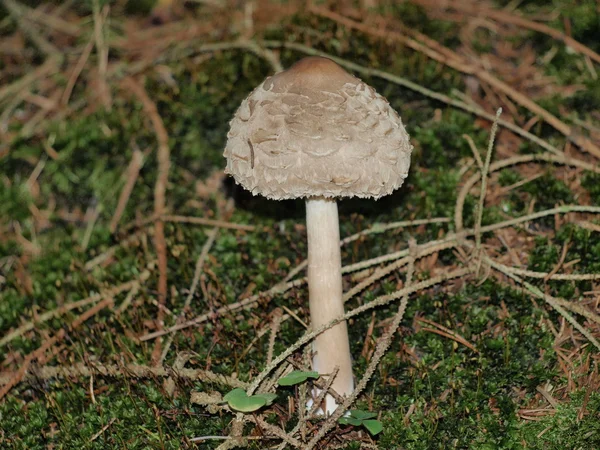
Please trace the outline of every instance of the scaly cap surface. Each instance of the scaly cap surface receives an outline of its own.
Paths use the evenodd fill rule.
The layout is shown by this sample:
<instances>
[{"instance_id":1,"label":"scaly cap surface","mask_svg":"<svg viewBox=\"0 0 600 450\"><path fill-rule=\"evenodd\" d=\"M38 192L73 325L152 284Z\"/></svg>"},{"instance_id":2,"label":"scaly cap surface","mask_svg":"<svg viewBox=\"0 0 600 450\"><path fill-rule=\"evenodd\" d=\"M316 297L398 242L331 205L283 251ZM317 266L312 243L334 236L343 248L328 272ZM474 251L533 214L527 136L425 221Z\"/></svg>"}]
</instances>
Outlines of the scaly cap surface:
<instances>
[{"instance_id":1,"label":"scaly cap surface","mask_svg":"<svg viewBox=\"0 0 600 450\"><path fill-rule=\"evenodd\" d=\"M301 60L288 69L269 77L244 100L232 119L224 155L227 159L226 173L233 175L237 183L253 193L277 200L318 196L329 197L382 197L401 186L408 173L412 148L409 138L400 118L385 99L372 88L329 59L318 57L309 57Z\"/></svg>"}]
</instances>

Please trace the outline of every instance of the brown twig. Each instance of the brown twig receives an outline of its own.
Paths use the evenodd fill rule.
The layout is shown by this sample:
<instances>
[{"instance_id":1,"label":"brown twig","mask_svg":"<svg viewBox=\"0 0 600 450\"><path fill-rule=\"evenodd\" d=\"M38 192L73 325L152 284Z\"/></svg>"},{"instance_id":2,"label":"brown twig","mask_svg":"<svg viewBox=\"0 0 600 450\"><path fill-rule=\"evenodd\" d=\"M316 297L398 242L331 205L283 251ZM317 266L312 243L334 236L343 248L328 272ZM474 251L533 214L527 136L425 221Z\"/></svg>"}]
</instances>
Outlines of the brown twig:
<instances>
[{"instance_id":1,"label":"brown twig","mask_svg":"<svg viewBox=\"0 0 600 450\"><path fill-rule=\"evenodd\" d=\"M45 60L43 64L30 71L20 78L12 83L0 88L0 104L9 98L43 77L58 69L60 65L61 58L56 55L53 55Z\"/></svg>"},{"instance_id":2,"label":"brown twig","mask_svg":"<svg viewBox=\"0 0 600 450\"><path fill-rule=\"evenodd\" d=\"M66 330L62 328L51 338L44 340L43 344L37 349L26 356L18 371L10 375L7 381L0 390L0 400L15 386L22 381L32 363L37 359L42 358L46 351L58 342L64 338L66 334ZM114 303L113 298L109 297L101 301L83 313L75 320L71 324L69 328L73 330L105 308Z\"/></svg>"},{"instance_id":3,"label":"brown twig","mask_svg":"<svg viewBox=\"0 0 600 450\"><path fill-rule=\"evenodd\" d=\"M281 325L283 316L283 313L281 309L277 308L273 313L273 317L270 326L270 331L269 341L266 364L270 364L272 360L274 352L275 341Z\"/></svg>"},{"instance_id":4,"label":"brown twig","mask_svg":"<svg viewBox=\"0 0 600 450\"><path fill-rule=\"evenodd\" d=\"M62 19L54 11L54 14L48 14L37 9L30 8L22 3L17 3L10 0L11 7L20 15L26 16L28 20L48 26L48 27L74 37L78 37L81 31L80 27L77 25Z\"/></svg>"},{"instance_id":5,"label":"brown twig","mask_svg":"<svg viewBox=\"0 0 600 450\"><path fill-rule=\"evenodd\" d=\"M600 173L600 167L588 163L577 159L564 156L545 154L535 154L531 155L521 155L498 161L490 165L489 172L495 172L507 167L514 165L541 161L548 162L581 168L596 173ZM471 176L463 185L457 196L455 211L455 223L456 231L459 232L463 229L463 210L467 195L476 183L482 178L478 173Z\"/></svg>"},{"instance_id":6,"label":"brown twig","mask_svg":"<svg viewBox=\"0 0 600 450\"><path fill-rule=\"evenodd\" d=\"M420 329L423 331L433 332L442 336L447 337L463 345L473 351L479 353L475 346L468 341L463 337L459 335L455 332L437 323L427 319L419 317L416 321L430 325L435 328L427 328L427 327Z\"/></svg>"},{"instance_id":7,"label":"brown twig","mask_svg":"<svg viewBox=\"0 0 600 450\"><path fill-rule=\"evenodd\" d=\"M415 3L425 5L430 8L435 7L447 9L452 9L471 16L478 17L489 17L500 22L517 26L542 33L562 42L577 52L587 56L591 59L600 64L600 55L571 37L556 29L515 14L502 9L497 9L489 8L479 2L468 2L451 0L447 0L442 3L429 0L411 0Z\"/></svg>"},{"instance_id":8,"label":"brown twig","mask_svg":"<svg viewBox=\"0 0 600 450\"><path fill-rule=\"evenodd\" d=\"M175 215L163 215L162 220L166 222L183 223L195 224L200 225L211 226L220 228L237 230L244 231L255 231L256 227L251 225L239 224L229 222L221 220L215 220L198 217Z\"/></svg>"},{"instance_id":9,"label":"brown twig","mask_svg":"<svg viewBox=\"0 0 600 450\"><path fill-rule=\"evenodd\" d=\"M3 336L0 340L0 348L15 339L22 336L27 332L47 321L61 316L72 310L84 307L98 302L105 298L113 298L121 293L141 285L139 280L132 280L90 296L86 298L71 303L65 304L57 308L35 316L34 320L28 322ZM146 277L142 275L141 279Z\"/></svg>"},{"instance_id":10,"label":"brown twig","mask_svg":"<svg viewBox=\"0 0 600 450\"><path fill-rule=\"evenodd\" d=\"M140 150L136 149L133 152L132 158L127 168L126 182L120 194L117 206L110 223L109 228L111 233L115 233L117 226L126 207L130 196L133 190L141 168L144 162L144 155Z\"/></svg>"},{"instance_id":11,"label":"brown twig","mask_svg":"<svg viewBox=\"0 0 600 450\"><path fill-rule=\"evenodd\" d=\"M27 13L29 9L12 0L3 0L5 6L11 15L13 15L20 29L27 35L40 51L49 56L54 56L62 58L62 53L52 44L39 33L39 28L33 25L30 20Z\"/></svg>"},{"instance_id":12,"label":"brown twig","mask_svg":"<svg viewBox=\"0 0 600 450\"><path fill-rule=\"evenodd\" d=\"M61 104L66 105L68 104L73 90L75 85L89 58L94 47L94 39L90 38L88 42L84 48L71 73L61 97Z\"/></svg>"},{"instance_id":13,"label":"brown twig","mask_svg":"<svg viewBox=\"0 0 600 450\"><path fill-rule=\"evenodd\" d=\"M135 364L120 365L112 364L104 365L98 362L89 365L81 363L70 366L46 366L37 368L21 379L40 379L45 380L55 378L68 378L75 377L88 378L93 375L117 378L144 378L167 377L195 380L211 383L216 383L232 387L246 388L248 384L234 377L214 373L206 370L160 366L147 366ZM17 372L0 374L0 385L7 386L15 376Z\"/></svg>"},{"instance_id":14,"label":"brown twig","mask_svg":"<svg viewBox=\"0 0 600 450\"><path fill-rule=\"evenodd\" d=\"M154 212L157 217L155 224L154 243L158 259L159 278L158 283L158 297L159 305L165 306L168 291L167 282L167 247L164 232L164 223L161 217L165 212L165 195L167 186L170 163L170 150L168 142L168 134L154 102L150 99L142 85L129 76L123 80L123 86L132 91L141 102L145 111L152 123L158 143L157 157L158 161L158 174L154 191ZM152 355L152 360L155 364L159 361L161 353L161 342L157 339ZM157 315L157 325L159 329L163 328L164 311L159 307Z\"/></svg>"},{"instance_id":15,"label":"brown twig","mask_svg":"<svg viewBox=\"0 0 600 450\"><path fill-rule=\"evenodd\" d=\"M107 74L109 50L104 34L104 28L105 22L108 18L110 5L107 3L100 10L100 0L92 0L94 28L94 39L96 48L98 67L98 83L99 97L103 105L106 109L110 109L112 102L109 86L107 82Z\"/></svg>"},{"instance_id":16,"label":"brown twig","mask_svg":"<svg viewBox=\"0 0 600 450\"><path fill-rule=\"evenodd\" d=\"M192 283L180 314L177 316L177 322L180 322L184 317L186 311L190 304L194 296L203 271L204 265L210 251L218 235L218 228L214 228L208 232L208 238L204 244L196 263ZM173 340L174 334L171 334L165 345L161 355L160 362L162 363L166 357Z\"/></svg>"}]
</instances>

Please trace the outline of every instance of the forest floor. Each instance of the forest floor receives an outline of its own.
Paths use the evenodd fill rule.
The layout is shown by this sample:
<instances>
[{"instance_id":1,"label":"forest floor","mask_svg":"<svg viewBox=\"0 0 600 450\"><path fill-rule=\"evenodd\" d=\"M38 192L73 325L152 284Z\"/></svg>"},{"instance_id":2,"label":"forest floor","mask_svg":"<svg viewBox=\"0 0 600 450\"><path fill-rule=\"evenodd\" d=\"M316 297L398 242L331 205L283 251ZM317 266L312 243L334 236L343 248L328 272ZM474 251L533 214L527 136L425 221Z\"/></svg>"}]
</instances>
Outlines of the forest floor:
<instances>
[{"instance_id":1,"label":"forest floor","mask_svg":"<svg viewBox=\"0 0 600 450\"><path fill-rule=\"evenodd\" d=\"M20 2L0 1L0 449L348 448L413 449L600 449L600 39L600 4L593 0L514 1L430 0L311 3L225 0L153 1ZM352 425L305 414L305 400L310 380L292 387L276 387L276 381L292 367L307 369L308 307L305 279L306 237L303 201L274 202L249 195L223 175L223 152L230 120L242 100L269 75L307 55L327 55L377 89L400 114L414 145L411 171L401 190L379 201L347 200L339 202L345 287L356 378L373 373L350 408L372 412L384 429L374 436L359 421ZM237 413L221 397L235 388L253 390L278 396L257 412ZM495 115L502 108L493 143Z\"/></svg>"}]
</instances>

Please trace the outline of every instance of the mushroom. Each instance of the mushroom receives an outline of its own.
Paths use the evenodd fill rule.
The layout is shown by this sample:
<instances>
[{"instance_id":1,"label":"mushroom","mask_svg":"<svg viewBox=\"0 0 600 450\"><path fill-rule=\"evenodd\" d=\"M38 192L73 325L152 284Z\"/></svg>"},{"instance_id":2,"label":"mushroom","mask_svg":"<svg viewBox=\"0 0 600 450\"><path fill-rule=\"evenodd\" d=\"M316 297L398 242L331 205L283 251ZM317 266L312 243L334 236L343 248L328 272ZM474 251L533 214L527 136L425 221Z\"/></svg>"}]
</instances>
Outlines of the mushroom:
<instances>
[{"instance_id":1,"label":"mushroom","mask_svg":"<svg viewBox=\"0 0 600 450\"><path fill-rule=\"evenodd\" d=\"M308 280L310 315L313 329L319 328L344 314L338 214L336 199L342 197L379 198L399 188L408 174L412 147L400 118L385 99L372 88L329 59L321 57L306 57L286 70L269 77L244 100L231 121L224 155L227 160L226 172L234 177L237 183L254 194L276 200L305 198L308 242ZM346 322L341 322L317 336L313 343L313 369L324 375L340 367L332 386L337 393L348 396L354 389L351 356ZM338 405L329 394L325 400L325 413L332 413Z\"/></svg>"}]
</instances>

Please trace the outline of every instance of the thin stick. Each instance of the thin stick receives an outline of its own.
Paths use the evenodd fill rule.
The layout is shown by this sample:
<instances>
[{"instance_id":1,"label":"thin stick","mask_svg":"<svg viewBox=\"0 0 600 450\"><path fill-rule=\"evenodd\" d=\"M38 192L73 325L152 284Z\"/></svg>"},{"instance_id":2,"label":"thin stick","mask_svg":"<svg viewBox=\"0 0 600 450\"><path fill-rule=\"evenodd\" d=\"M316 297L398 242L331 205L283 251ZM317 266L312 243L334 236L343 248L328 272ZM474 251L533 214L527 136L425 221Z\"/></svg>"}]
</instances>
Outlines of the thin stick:
<instances>
[{"instance_id":1,"label":"thin stick","mask_svg":"<svg viewBox=\"0 0 600 450\"><path fill-rule=\"evenodd\" d=\"M84 48L68 80L62 95L61 98L61 104L66 105L68 104L73 90L75 85L89 58L94 47L94 41L92 37L90 39Z\"/></svg>"},{"instance_id":2,"label":"thin stick","mask_svg":"<svg viewBox=\"0 0 600 450\"><path fill-rule=\"evenodd\" d=\"M152 123L158 143L157 157L158 161L158 174L154 191L154 213L158 218L155 222L154 244L158 259L158 270L159 274L158 285L158 301L160 306L165 306L168 292L167 279L167 247L164 232L164 223L160 217L165 213L165 196L170 165L170 150L168 140L168 134L154 102L150 99L143 86L132 78L128 77L123 80L123 86L131 90L141 102L145 111ZM156 365L159 361L161 354L161 343L158 339L152 353L152 360ZM159 329L163 329L164 309L159 307L157 314L157 324Z\"/></svg>"},{"instance_id":3,"label":"thin stick","mask_svg":"<svg viewBox=\"0 0 600 450\"><path fill-rule=\"evenodd\" d=\"M467 141L476 161L480 171L483 171L484 167L483 166L483 161L481 160L481 156L473 140L470 135L464 134L463 133L463 138Z\"/></svg>"},{"instance_id":4,"label":"thin stick","mask_svg":"<svg viewBox=\"0 0 600 450\"><path fill-rule=\"evenodd\" d=\"M457 334L457 333L450 329L430 320L422 318L418 318L417 321L425 324L431 325L436 328L423 328L420 330L432 332L449 338L465 346L474 352L479 353L475 346L469 342L463 337Z\"/></svg>"},{"instance_id":5,"label":"thin stick","mask_svg":"<svg viewBox=\"0 0 600 450\"><path fill-rule=\"evenodd\" d=\"M246 388L248 384L234 377L214 373L206 370L160 366L147 366L135 364L120 365L110 364L105 365L98 363L87 365L82 362L71 366L44 366L31 371L31 373L22 379L37 379L46 380L56 378L70 378L74 377L87 378L93 375L115 378L143 378L172 377L220 384L232 387ZM2 373L0 377L0 385L8 385L16 373Z\"/></svg>"},{"instance_id":6,"label":"thin stick","mask_svg":"<svg viewBox=\"0 0 600 450\"><path fill-rule=\"evenodd\" d=\"M427 224L447 223L450 222L450 218L439 217L441 218L419 219L386 223L376 223L367 229L346 237L340 241L340 245L342 246L355 241L364 236L382 233L386 231L401 228L412 226L417 226ZM306 268L308 261L304 260L288 273L283 282L287 282L295 277L299 273Z\"/></svg>"},{"instance_id":7,"label":"thin stick","mask_svg":"<svg viewBox=\"0 0 600 450\"><path fill-rule=\"evenodd\" d=\"M349 236L341 240L341 246L352 242L363 236L382 233L386 231L393 230L401 228L424 225L433 224L446 223L450 222L450 219L445 217L437 217L439 218L419 219L386 223L375 223L369 228Z\"/></svg>"},{"instance_id":8,"label":"thin stick","mask_svg":"<svg viewBox=\"0 0 600 450\"><path fill-rule=\"evenodd\" d=\"M94 28L94 37L98 62L99 92L99 96L105 108L110 108L112 102L110 93L110 89L107 83L107 69L108 65L109 49L104 37L104 21L108 18L109 4L105 4L101 12L100 7L100 0L92 0Z\"/></svg>"},{"instance_id":9,"label":"thin stick","mask_svg":"<svg viewBox=\"0 0 600 450\"><path fill-rule=\"evenodd\" d=\"M106 425L102 427L99 431L90 438L88 442L92 442L94 441L104 433L117 419L116 417L112 417Z\"/></svg>"},{"instance_id":10,"label":"thin stick","mask_svg":"<svg viewBox=\"0 0 600 450\"><path fill-rule=\"evenodd\" d=\"M61 316L74 309L76 309L96 303L107 297L115 297L121 293L135 288L139 288L140 284L140 280L132 280L122 284L93 295L75 302L65 304L57 308L35 316L34 320L31 321L8 333L0 339L0 348L15 339L22 336L27 332L50 320Z\"/></svg>"},{"instance_id":11,"label":"thin stick","mask_svg":"<svg viewBox=\"0 0 600 450\"><path fill-rule=\"evenodd\" d=\"M567 312L555 298L539 290L538 288L523 280L514 274L509 272L505 272L501 266L491 259L485 256L484 257L486 262L493 268L499 271L523 286L531 293L539 298L544 300L547 303L570 323L583 335L600 351L600 343L591 333L578 323L576 319Z\"/></svg>"},{"instance_id":12,"label":"thin stick","mask_svg":"<svg viewBox=\"0 0 600 450\"><path fill-rule=\"evenodd\" d=\"M516 275L532 278L551 280L582 281L591 281L600 280L600 273L582 274L563 274L532 271L503 265L499 263L498 264L502 266L503 270Z\"/></svg>"},{"instance_id":13,"label":"thin stick","mask_svg":"<svg viewBox=\"0 0 600 450\"><path fill-rule=\"evenodd\" d=\"M494 142L498 125L498 120L502 112L502 108L498 108L496 115L496 119L494 122L491 130L485 162L481 174L481 189L479 201L477 209L477 215L475 225L475 237L476 241L475 252L481 252L481 224L483 213L485 198L487 191L487 179L489 171L493 149Z\"/></svg>"},{"instance_id":14,"label":"thin stick","mask_svg":"<svg viewBox=\"0 0 600 450\"><path fill-rule=\"evenodd\" d=\"M534 154L530 155L521 155L492 163L489 168L489 173L497 171L509 166L531 162L543 161L577 167L596 173L600 173L600 166L595 166L586 162L577 159L564 156L545 154ZM457 197L454 220L456 231L459 232L463 229L463 219L462 215L463 211L464 203L468 194L473 187L480 179L480 174L476 173L471 176L463 185ZM595 212L591 210L580 210L580 212ZM571 206L574 208L579 208L579 206ZM585 209L586 207L580 207Z\"/></svg>"},{"instance_id":15,"label":"thin stick","mask_svg":"<svg viewBox=\"0 0 600 450\"><path fill-rule=\"evenodd\" d=\"M268 365L272 362L276 337L281 325L283 315L281 309L276 309L273 313L272 321L270 327L270 333L266 364Z\"/></svg>"},{"instance_id":16,"label":"thin stick","mask_svg":"<svg viewBox=\"0 0 600 450\"><path fill-rule=\"evenodd\" d=\"M577 52L587 56L591 59L600 64L600 55L581 43L557 29L548 26L511 13L501 9L488 8L482 4L474 3L466 3L459 1L446 1L441 4L437 2L429 0L414 0L419 4L431 7L441 6L459 11L465 14L477 17L487 16L501 22L518 26L545 34L563 43Z\"/></svg>"},{"instance_id":17,"label":"thin stick","mask_svg":"<svg viewBox=\"0 0 600 450\"><path fill-rule=\"evenodd\" d=\"M26 16L28 20L39 24L43 24L53 29L77 38L80 34L81 28L77 25L62 19L57 14L57 10L50 14L40 10L30 8L22 3L18 3L10 1L12 7L22 16Z\"/></svg>"},{"instance_id":18,"label":"thin stick","mask_svg":"<svg viewBox=\"0 0 600 450\"><path fill-rule=\"evenodd\" d=\"M87 248L93 232L94 227L99 217L103 210L102 204L97 204L91 212L82 241L81 246L84 251Z\"/></svg>"},{"instance_id":19,"label":"thin stick","mask_svg":"<svg viewBox=\"0 0 600 450\"><path fill-rule=\"evenodd\" d=\"M19 28L23 31L24 34L28 36L38 49L43 53L49 56L55 56L62 58L60 51L39 33L39 29L31 23L27 16L25 8L13 0L3 0L4 5L9 12L15 19Z\"/></svg>"},{"instance_id":20,"label":"thin stick","mask_svg":"<svg viewBox=\"0 0 600 450\"><path fill-rule=\"evenodd\" d=\"M54 71L57 71L60 66L61 58L56 55L53 55L45 60L43 64L27 72L28 73L12 83L0 88L0 103L4 102L6 99L10 99L17 93L26 88L37 80L45 76Z\"/></svg>"},{"instance_id":21,"label":"thin stick","mask_svg":"<svg viewBox=\"0 0 600 450\"><path fill-rule=\"evenodd\" d=\"M144 162L144 155L140 150L136 149L133 152L132 158L127 168L126 182L120 194L117 206L110 223L109 228L111 233L115 233L117 226L126 207L134 187L140 171Z\"/></svg>"},{"instance_id":22,"label":"thin stick","mask_svg":"<svg viewBox=\"0 0 600 450\"><path fill-rule=\"evenodd\" d=\"M191 303L191 301L195 294L202 272L206 260L208 256L208 254L214 243L218 234L218 228L214 228L208 232L208 238L204 244L196 263L193 279L182 310L178 316L176 321L179 322L184 316ZM172 343L175 334L171 334L165 345L160 358L160 364L164 361Z\"/></svg>"},{"instance_id":23,"label":"thin stick","mask_svg":"<svg viewBox=\"0 0 600 450\"><path fill-rule=\"evenodd\" d=\"M227 229L231 229L243 231L255 231L256 227L251 225L239 224L228 222L226 221L209 219L198 217L185 216L177 215L164 215L161 217L164 222L185 223L209 226Z\"/></svg>"},{"instance_id":24,"label":"thin stick","mask_svg":"<svg viewBox=\"0 0 600 450\"><path fill-rule=\"evenodd\" d=\"M125 248L129 245L136 242L140 240L140 235L144 234L145 230L141 230L124 238L117 244L108 248L108 249L99 255L90 260L86 262L85 266L84 266L87 271L90 271L94 268L103 263L110 258L121 248Z\"/></svg>"},{"instance_id":25,"label":"thin stick","mask_svg":"<svg viewBox=\"0 0 600 450\"><path fill-rule=\"evenodd\" d=\"M300 286L307 281L304 279L292 281L282 285L278 284L268 290L243 299L235 303L221 307L215 311L201 315L187 322L173 326L169 328L150 333L140 337L139 340L143 342L152 339L193 326L198 325L212 318L253 305L262 298L266 298L286 291L294 287Z\"/></svg>"},{"instance_id":26,"label":"thin stick","mask_svg":"<svg viewBox=\"0 0 600 450\"><path fill-rule=\"evenodd\" d=\"M17 372L11 375L0 391L0 401L15 386L20 382L26 374L31 364L37 359L41 359L47 350L66 336L66 329L62 328L51 338L44 340L43 344L38 349L27 355ZM114 300L109 297L101 301L86 311L70 324L69 329L74 330L90 318L95 315L103 309L113 304Z\"/></svg>"}]
</instances>

